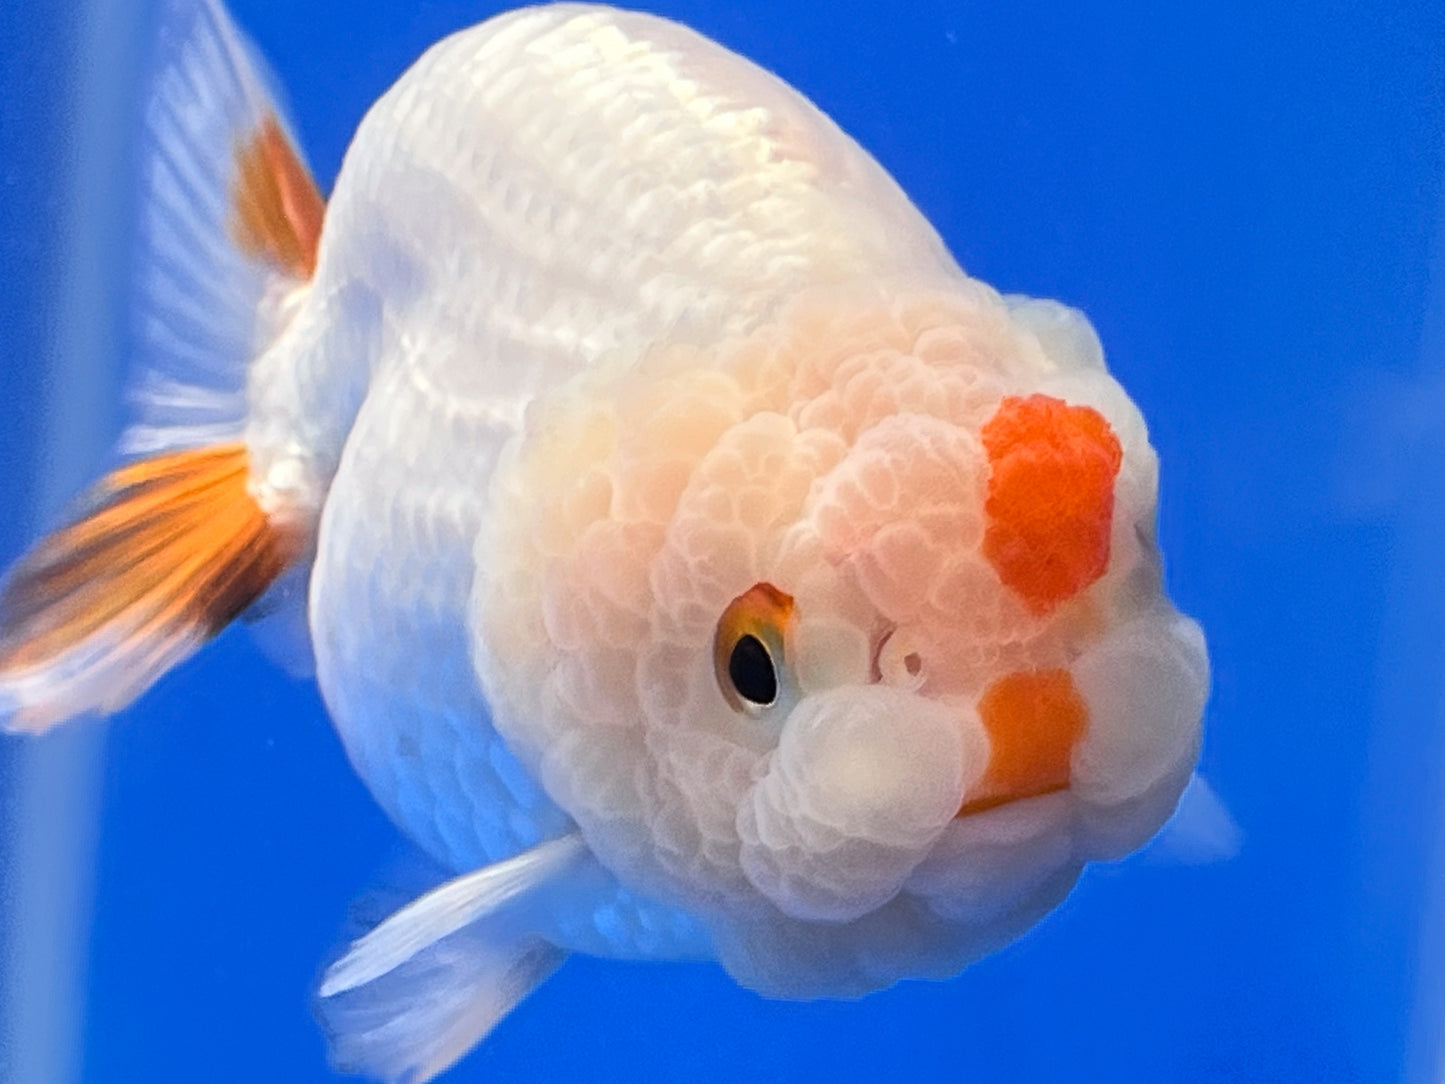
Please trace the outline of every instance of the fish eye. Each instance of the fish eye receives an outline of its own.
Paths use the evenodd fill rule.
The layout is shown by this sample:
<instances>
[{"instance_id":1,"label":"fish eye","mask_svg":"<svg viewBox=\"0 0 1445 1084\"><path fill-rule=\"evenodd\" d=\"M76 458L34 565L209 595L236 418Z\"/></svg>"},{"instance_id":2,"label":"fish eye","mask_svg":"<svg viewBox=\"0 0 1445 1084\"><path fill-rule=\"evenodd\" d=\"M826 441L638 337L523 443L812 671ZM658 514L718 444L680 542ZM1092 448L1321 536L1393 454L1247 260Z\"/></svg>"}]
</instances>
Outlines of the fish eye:
<instances>
[{"instance_id":1,"label":"fish eye","mask_svg":"<svg viewBox=\"0 0 1445 1084\"><path fill-rule=\"evenodd\" d=\"M771 705L777 698L777 675L770 655L765 645L756 637L746 633L736 641L728 662L728 676L734 690L742 699L752 704L762 707Z\"/></svg>"},{"instance_id":2,"label":"fish eye","mask_svg":"<svg viewBox=\"0 0 1445 1084\"><path fill-rule=\"evenodd\" d=\"M785 634L792 616L793 598L769 583L759 583L732 601L719 619L714 642L714 665L719 688L724 698L735 711L750 713L770 707L778 701L784 657Z\"/></svg>"}]
</instances>

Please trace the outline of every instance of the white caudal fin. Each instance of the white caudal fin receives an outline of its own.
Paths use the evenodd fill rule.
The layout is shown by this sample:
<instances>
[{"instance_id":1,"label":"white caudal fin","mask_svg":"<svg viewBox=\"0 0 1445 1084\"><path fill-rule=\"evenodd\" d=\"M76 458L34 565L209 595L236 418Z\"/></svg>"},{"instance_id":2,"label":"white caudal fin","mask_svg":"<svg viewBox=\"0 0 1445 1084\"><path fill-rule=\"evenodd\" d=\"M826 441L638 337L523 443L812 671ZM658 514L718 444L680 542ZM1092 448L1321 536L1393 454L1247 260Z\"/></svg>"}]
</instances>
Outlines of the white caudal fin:
<instances>
[{"instance_id":1,"label":"white caudal fin","mask_svg":"<svg viewBox=\"0 0 1445 1084\"><path fill-rule=\"evenodd\" d=\"M352 945L346 955L326 970L320 986L318 1012L331 1040L332 1060L339 1069L389 1081L426 1082L452 1065L488 1034L509 1011L559 966L567 953L529 929L524 903L531 892L568 874L588 853L580 836L575 833L538 846L515 857L452 880L401 909Z\"/></svg>"},{"instance_id":2,"label":"white caudal fin","mask_svg":"<svg viewBox=\"0 0 1445 1084\"><path fill-rule=\"evenodd\" d=\"M130 394L135 417L122 442L123 455L146 455L237 439L244 424L246 367L282 330L313 271L324 204L298 152L262 61L216 0L163 0L151 94L144 117L140 185L142 201L136 296L141 365Z\"/></svg>"},{"instance_id":3,"label":"white caudal fin","mask_svg":"<svg viewBox=\"0 0 1445 1084\"><path fill-rule=\"evenodd\" d=\"M253 51L215 0L164 0L152 88L141 147L141 248L136 288L142 365L132 396L137 420L122 442L127 461L82 498L69 523L34 546L0 583L0 721L7 729L39 731L74 715L118 710L250 605L308 551L313 524L290 508L259 505L251 490L249 456L244 442L246 367L282 330L314 269L325 204L295 150Z\"/></svg>"}]
</instances>

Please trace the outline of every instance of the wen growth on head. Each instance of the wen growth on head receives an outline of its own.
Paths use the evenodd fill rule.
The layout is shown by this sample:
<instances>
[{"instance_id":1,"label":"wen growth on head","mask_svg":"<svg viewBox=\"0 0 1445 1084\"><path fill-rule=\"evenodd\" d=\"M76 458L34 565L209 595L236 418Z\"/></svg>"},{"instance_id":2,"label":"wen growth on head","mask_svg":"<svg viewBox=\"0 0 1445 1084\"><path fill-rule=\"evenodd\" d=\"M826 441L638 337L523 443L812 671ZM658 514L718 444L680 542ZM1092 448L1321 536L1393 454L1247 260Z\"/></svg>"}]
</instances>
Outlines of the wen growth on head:
<instances>
[{"instance_id":1,"label":"wen growth on head","mask_svg":"<svg viewBox=\"0 0 1445 1084\"><path fill-rule=\"evenodd\" d=\"M1066 895L1084 864L1135 850L1168 819L1194 767L1209 676L1202 633L1164 597L1154 536L1157 466L1140 414L1105 368L1098 339L1082 314L1053 302L1003 296L965 274L890 176L811 104L776 78L684 27L650 16L573 3L515 10L432 47L365 116L326 202L299 158L258 59L215 0L169 0L148 119L139 291L149 359L122 465L12 571L0 597L0 717L20 732L122 707L254 602L303 609L316 679L352 764L402 831L460 876L385 921L325 974L319 996L338 1064L387 1079L426 1079L451 1065L571 952L644 959L714 958L744 985L777 997L855 996L909 977L945 978L1027 930Z\"/></svg>"}]
</instances>

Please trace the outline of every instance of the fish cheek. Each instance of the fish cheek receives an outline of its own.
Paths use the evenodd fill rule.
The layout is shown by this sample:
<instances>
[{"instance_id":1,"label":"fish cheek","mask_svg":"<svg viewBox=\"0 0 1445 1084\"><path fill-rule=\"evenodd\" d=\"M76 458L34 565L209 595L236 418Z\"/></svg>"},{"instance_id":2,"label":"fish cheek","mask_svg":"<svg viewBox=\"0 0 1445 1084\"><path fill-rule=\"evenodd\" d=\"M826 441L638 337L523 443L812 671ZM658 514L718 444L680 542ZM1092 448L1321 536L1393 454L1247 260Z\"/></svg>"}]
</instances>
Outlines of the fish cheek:
<instances>
[{"instance_id":1,"label":"fish cheek","mask_svg":"<svg viewBox=\"0 0 1445 1084\"><path fill-rule=\"evenodd\" d=\"M839 688L803 699L787 720L778 748L765 761L766 768L739 806L737 823L743 869L756 889L786 914L802 921L849 921L873 911L893 898L953 817L962 794L983 769L988 744L979 727L962 726L949 706L882 685Z\"/></svg>"}]
</instances>

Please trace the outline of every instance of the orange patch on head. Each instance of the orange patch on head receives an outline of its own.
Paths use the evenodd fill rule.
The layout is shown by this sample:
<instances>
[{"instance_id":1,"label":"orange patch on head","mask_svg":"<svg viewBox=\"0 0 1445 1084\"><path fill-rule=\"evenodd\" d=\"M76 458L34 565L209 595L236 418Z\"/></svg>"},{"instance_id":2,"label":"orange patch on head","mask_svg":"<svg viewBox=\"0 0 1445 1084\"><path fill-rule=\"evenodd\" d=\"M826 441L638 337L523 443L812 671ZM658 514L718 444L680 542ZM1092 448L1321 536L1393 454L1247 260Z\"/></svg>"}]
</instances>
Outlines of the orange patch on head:
<instances>
[{"instance_id":1,"label":"orange patch on head","mask_svg":"<svg viewBox=\"0 0 1445 1084\"><path fill-rule=\"evenodd\" d=\"M1115 479L1123 459L1119 441L1102 415L1092 408L1070 405L1050 396L1006 397L981 433L991 466L986 505L987 524L982 550L1004 584L1016 592L1033 613L1045 614L1099 578L1108 565Z\"/></svg>"},{"instance_id":2,"label":"orange patch on head","mask_svg":"<svg viewBox=\"0 0 1445 1084\"><path fill-rule=\"evenodd\" d=\"M1088 710L1067 669L1014 672L990 684L978 703L978 713L990 740L990 759L984 777L970 793L958 815L979 811L1010 801L1051 792L1069 785L1072 750L1087 728Z\"/></svg>"}]
</instances>

